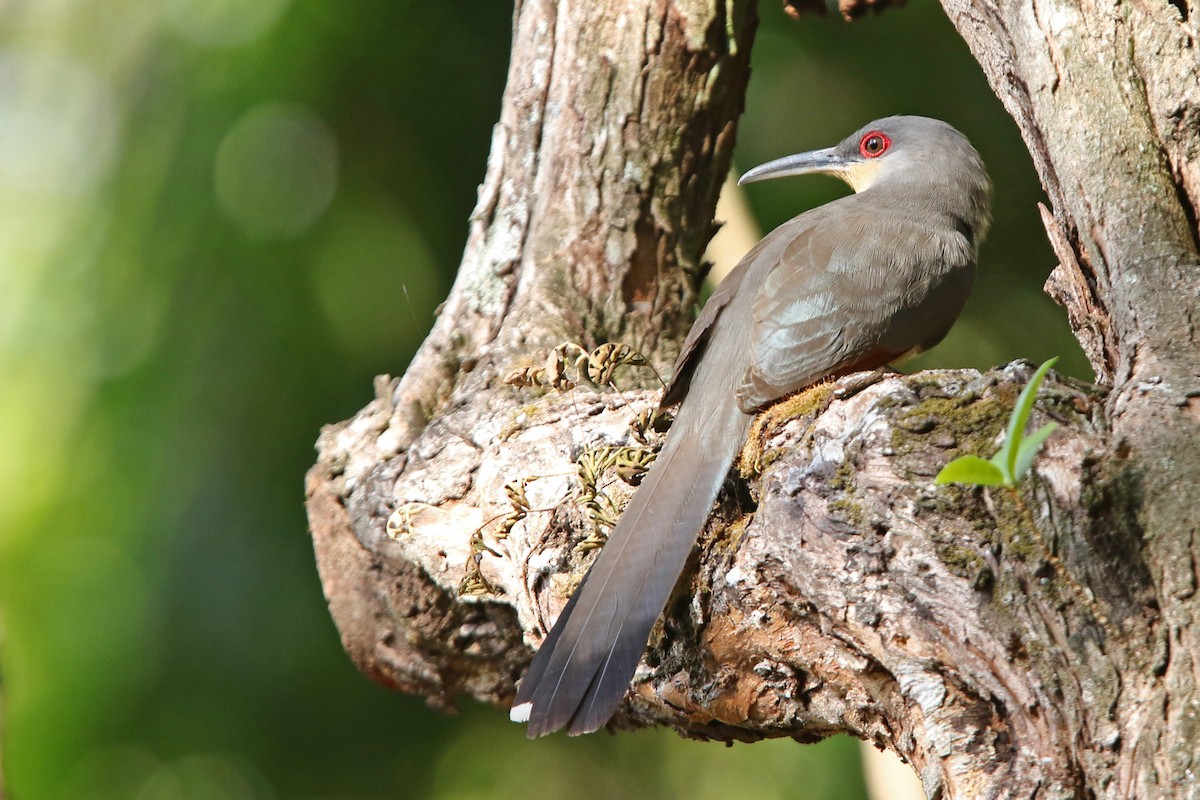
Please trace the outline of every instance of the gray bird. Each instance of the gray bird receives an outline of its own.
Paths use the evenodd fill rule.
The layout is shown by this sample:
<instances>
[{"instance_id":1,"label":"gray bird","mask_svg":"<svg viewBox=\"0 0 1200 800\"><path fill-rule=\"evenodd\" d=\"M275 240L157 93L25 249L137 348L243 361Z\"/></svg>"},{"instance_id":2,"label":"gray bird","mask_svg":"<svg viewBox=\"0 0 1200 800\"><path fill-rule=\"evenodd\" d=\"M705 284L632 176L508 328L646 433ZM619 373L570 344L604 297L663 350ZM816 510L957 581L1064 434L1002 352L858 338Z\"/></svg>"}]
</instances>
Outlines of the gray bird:
<instances>
[{"instance_id":1,"label":"gray bird","mask_svg":"<svg viewBox=\"0 0 1200 800\"><path fill-rule=\"evenodd\" d=\"M895 116L874 121L833 147L781 158L750 170L739 183L792 175L826 172L845 180L857 193L805 212L768 234L733 270L708 300L686 339L661 406L682 402L667 440L592 567L538 650L517 692L511 715L516 722L527 721L530 739L566 727L571 735L591 732L607 723L624 698L652 629L680 575L729 470L741 448L754 413L766 405L829 378L885 365L935 346L946 334L962 310L972 284L978 249L989 225L991 184L980 156L963 135L942 121L916 116Z\"/></svg>"}]
</instances>

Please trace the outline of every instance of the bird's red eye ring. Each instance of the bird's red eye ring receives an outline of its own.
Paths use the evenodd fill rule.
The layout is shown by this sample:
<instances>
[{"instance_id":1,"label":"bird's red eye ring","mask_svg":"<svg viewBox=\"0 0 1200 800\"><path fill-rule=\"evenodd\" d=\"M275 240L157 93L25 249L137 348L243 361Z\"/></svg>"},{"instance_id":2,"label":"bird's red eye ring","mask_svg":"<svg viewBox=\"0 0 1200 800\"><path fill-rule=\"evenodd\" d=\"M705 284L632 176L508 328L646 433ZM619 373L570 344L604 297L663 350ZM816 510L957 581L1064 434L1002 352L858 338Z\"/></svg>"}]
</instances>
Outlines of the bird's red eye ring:
<instances>
[{"instance_id":1,"label":"bird's red eye ring","mask_svg":"<svg viewBox=\"0 0 1200 800\"><path fill-rule=\"evenodd\" d=\"M860 141L859 151L865 158L874 158L878 157L888 150L891 144L890 138L881 131L875 130L865 134Z\"/></svg>"}]
</instances>

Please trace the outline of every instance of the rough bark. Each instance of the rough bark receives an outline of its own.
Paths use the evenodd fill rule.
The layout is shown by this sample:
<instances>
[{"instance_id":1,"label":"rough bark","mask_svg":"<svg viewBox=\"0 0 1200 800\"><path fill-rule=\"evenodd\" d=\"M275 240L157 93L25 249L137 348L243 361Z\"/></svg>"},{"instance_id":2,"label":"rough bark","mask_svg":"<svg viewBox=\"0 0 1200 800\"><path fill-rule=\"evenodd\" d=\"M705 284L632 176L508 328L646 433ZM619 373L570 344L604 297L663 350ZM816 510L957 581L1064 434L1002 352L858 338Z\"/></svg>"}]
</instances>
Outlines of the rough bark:
<instances>
[{"instance_id":1,"label":"rough bark","mask_svg":"<svg viewBox=\"0 0 1200 800\"><path fill-rule=\"evenodd\" d=\"M1200 81L1195 6L1177 3L943 2L1025 136L1051 203L1042 214L1060 263L1046 288L1063 304L1106 390L1048 381L1034 419L1061 423L1019 494L931 485L937 469L960 452L990 455L1029 367L841 381L778 407L759 426L650 647L617 727L667 723L687 735L728 740L788 736L804 742L846 730L910 758L932 798L1200 797L1200 656L1196 580L1200 495L1200 349L1196 324L1200 283L1196 210L1200 205ZM754 22L751 3L654 0L574 6L547 1L517 3L510 83L459 277L432 333L402 380L379 380L376 400L355 418L324 430L308 484L310 521L325 590L348 652L367 675L445 706L464 694L504 705L535 646L590 562L589 548L629 488L608 468L593 499L578 475L609 448L641 447L629 424L658 394L637 389L647 371L623 367L615 390L514 388L499 380L521 367L537 366L558 343L626 341L665 364L685 324L742 100Z\"/></svg>"},{"instance_id":2,"label":"rough bark","mask_svg":"<svg viewBox=\"0 0 1200 800\"><path fill-rule=\"evenodd\" d=\"M970 3L946 0L946 8L1022 131L1052 204L1042 215L1060 263L1046 287L1065 306L1100 379L1113 386L1104 412L1108 431L1094 478L1080 487L1080 500L1100 499L1093 528L1127 532L1127 557L1144 561L1151 596L1142 612L1127 619L1123 637L1105 650L1122 682L1110 708L1093 708L1094 725L1106 720L1120 736L1108 758L1091 746L1105 768L1086 784L1101 797L1200 796L1200 619L1196 589L1200 518L1200 346L1197 317L1200 306L1200 258L1196 214L1200 201L1200 60L1195 2L1033 2Z\"/></svg>"}]
</instances>

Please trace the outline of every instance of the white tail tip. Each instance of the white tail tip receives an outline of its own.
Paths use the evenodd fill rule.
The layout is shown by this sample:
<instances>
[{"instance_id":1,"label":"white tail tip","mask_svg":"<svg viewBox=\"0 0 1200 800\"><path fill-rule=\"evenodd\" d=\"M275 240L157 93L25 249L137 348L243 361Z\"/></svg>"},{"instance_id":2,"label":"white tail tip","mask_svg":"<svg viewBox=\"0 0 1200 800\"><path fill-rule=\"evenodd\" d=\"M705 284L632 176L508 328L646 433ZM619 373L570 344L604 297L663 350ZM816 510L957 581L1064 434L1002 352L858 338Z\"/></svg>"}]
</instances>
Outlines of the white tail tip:
<instances>
[{"instance_id":1,"label":"white tail tip","mask_svg":"<svg viewBox=\"0 0 1200 800\"><path fill-rule=\"evenodd\" d=\"M532 708L532 704L528 702L511 707L510 712L510 720L517 723L528 723Z\"/></svg>"}]
</instances>

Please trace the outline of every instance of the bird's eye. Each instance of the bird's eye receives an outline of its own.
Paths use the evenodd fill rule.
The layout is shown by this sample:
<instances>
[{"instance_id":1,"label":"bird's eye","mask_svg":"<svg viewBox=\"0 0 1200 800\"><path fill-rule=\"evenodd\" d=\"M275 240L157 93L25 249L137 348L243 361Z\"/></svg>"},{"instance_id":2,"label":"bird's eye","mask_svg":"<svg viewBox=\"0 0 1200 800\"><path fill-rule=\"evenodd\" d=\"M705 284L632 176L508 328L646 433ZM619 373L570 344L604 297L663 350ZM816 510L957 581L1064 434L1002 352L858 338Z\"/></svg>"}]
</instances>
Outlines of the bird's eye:
<instances>
[{"instance_id":1,"label":"bird's eye","mask_svg":"<svg viewBox=\"0 0 1200 800\"><path fill-rule=\"evenodd\" d=\"M883 154L889 148L891 143L889 138L883 133L879 131L871 131L863 136L860 142L860 152L864 157L871 158L875 158Z\"/></svg>"}]
</instances>

